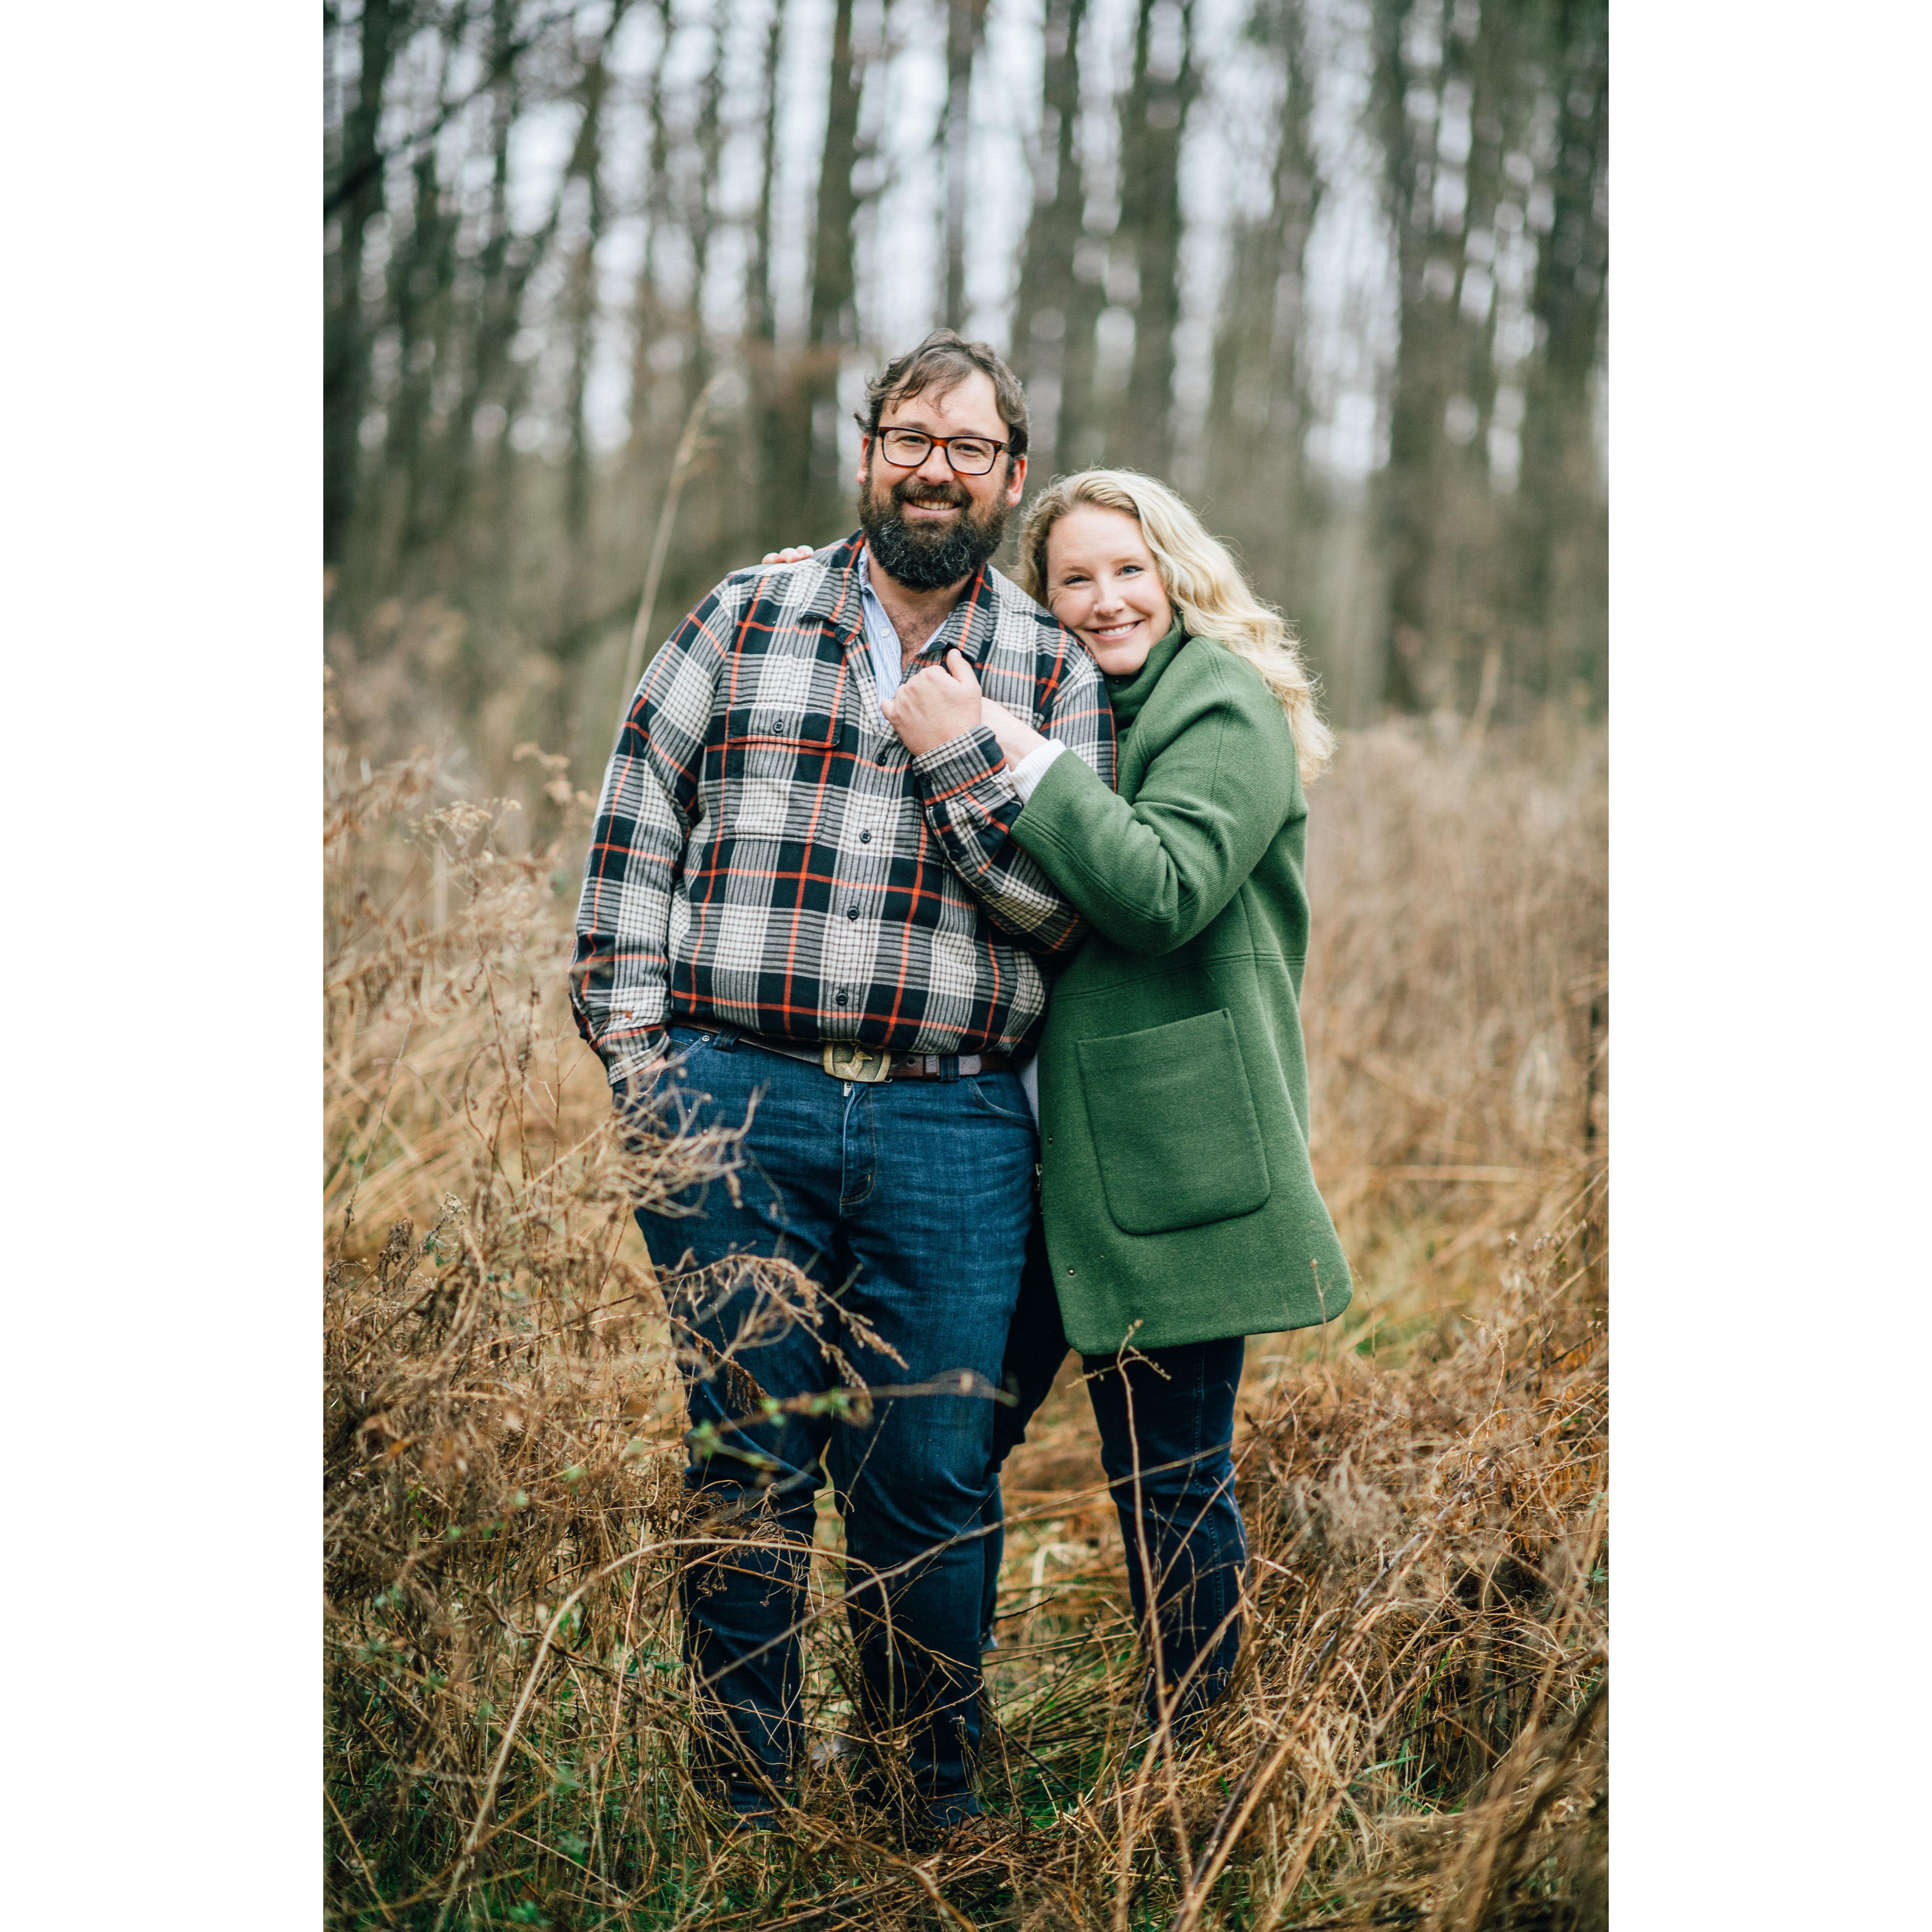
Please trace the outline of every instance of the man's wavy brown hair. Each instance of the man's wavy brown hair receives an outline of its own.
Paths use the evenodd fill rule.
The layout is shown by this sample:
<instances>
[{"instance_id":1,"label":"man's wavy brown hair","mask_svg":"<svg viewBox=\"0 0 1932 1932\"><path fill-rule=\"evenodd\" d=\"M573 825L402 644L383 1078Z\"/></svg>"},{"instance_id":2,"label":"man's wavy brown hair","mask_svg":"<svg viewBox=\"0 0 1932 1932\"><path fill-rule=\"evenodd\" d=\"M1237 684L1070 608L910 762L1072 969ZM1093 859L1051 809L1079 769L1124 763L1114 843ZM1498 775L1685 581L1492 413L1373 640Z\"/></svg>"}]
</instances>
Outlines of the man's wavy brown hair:
<instances>
[{"instance_id":1,"label":"man's wavy brown hair","mask_svg":"<svg viewBox=\"0 0 1932 1932\"><path fill-rule=\"evenodd\" d=\"M986 374L993 382L997 410L1008 430L1006 454L1010 463L1025 454L1028 442L1028 417L1024 390L1011 368L988 344L968 340L951 329L934 330L914 348L892 361L867 386L865 410L854 417L868 440L875 437L884 406L932 390L945 394L976 371Z\"/></svg>"}]
</instances>

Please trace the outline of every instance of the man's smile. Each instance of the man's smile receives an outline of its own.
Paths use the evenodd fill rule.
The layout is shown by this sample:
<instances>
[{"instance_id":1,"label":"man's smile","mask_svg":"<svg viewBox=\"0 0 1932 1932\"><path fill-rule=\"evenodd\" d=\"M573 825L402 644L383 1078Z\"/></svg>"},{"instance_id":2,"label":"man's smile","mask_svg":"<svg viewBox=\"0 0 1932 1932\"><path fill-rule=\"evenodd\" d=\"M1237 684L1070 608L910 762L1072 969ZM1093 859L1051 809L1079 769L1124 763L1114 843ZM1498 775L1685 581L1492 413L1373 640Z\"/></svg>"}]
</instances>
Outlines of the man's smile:
<instances>
[{"instance_id":1,"label":"man's smile","mask_svg":"<svg viewBox=\"0 0 1932 1932\"><path fill-rule=\"evenodd\" d=\"M930 518L962 512L967 506L958 495L942 490L928 494L916 494L903 487L895 494L902 512Z\"/></svg>"}]
</instances>

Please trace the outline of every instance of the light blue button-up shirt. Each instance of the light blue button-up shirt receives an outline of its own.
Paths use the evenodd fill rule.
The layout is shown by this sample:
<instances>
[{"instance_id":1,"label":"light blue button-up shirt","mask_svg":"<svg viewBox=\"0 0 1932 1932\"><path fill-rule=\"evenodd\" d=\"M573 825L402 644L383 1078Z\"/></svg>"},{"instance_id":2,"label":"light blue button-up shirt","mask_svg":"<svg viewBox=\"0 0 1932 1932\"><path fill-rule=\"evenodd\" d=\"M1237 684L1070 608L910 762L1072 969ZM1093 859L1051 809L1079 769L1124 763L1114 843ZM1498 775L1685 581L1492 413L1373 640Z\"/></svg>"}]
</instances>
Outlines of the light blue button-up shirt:
<instances>
[{"instance_id":1,"label":"light blue button-up shirt","mask_svg":"<svg viewBox=\"0 0 1932 1932\"><path fill-rule=\"evenodd\" d=\"M879 697L882 703L895 695L901 682L902 646L897 632L872 584L869 553L862 565L862 613ZM945 620L932 634L937 636Z\"/></svg>"}]
</instances>

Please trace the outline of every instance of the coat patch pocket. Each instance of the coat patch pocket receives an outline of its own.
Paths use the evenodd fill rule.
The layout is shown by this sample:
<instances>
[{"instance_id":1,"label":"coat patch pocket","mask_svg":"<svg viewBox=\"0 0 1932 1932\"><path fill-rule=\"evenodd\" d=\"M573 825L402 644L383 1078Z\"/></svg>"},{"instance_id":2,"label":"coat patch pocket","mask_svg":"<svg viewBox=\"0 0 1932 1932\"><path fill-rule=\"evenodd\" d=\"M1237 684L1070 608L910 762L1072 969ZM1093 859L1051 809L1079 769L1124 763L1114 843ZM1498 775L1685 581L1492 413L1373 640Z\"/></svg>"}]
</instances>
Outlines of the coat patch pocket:
<instances>
[{"instance_id":1,"label":"coat patch pocket","mask_svg":"<svg viewBox=\"0 0 1932 1932\"><path fill-rule=\"evenodd\" d=\"M1118 1226L1130 1234L1150 1234L1196 1226L1252 1212L1267 1202L1272 1189L1252 1094L1228 1010L1222 1009L1136 1033L1081 1041L1078 1048L1082 1086L1109 1214Z\"/></svg>"}]
</instances>

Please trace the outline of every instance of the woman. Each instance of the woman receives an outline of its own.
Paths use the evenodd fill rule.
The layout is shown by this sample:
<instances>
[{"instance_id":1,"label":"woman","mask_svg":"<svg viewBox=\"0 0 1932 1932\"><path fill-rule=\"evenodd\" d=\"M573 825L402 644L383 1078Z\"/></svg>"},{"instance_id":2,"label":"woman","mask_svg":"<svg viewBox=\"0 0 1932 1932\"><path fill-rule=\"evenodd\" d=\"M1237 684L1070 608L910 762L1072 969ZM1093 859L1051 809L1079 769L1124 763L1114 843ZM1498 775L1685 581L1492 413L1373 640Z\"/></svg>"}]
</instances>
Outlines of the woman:
<instances>
[{"instance_id":1,"label":"woman","mask_svg":"<svg viewBox=\"0 0 1932 1932\"><path fill-rule=\"evenodd\" d=\"M1118 791L990 700L980 701L1025 803L1012 832L1094 928L1054 986L1038 1058L1045 1265L1034 1267L1006 1358L1021 1403L1004 1414L999 1455L1017 1442L1070 1345L1081 1352L1128 1555L1130 1590L1150 1648L1149 1715L1157 1726L1190 1722L1226 1687L1239 1646L1244 1544L1229 1454L1245 1337L1332 1320L1350 1300L1348 1271L1307 1158L1307 1083L1298 1004L1308 937L1304 784L1325 762L1333 745L1282 620L1253 596L1228 552L1166 485L1124 470L1091 470L1054 482L1031 508L1022 534L1021 580L1089 650L1106 675L1119 730ZM958 654L902 687L888 715L915 752L956 733L973 672Z\"/></svg>"}]
</instances>

